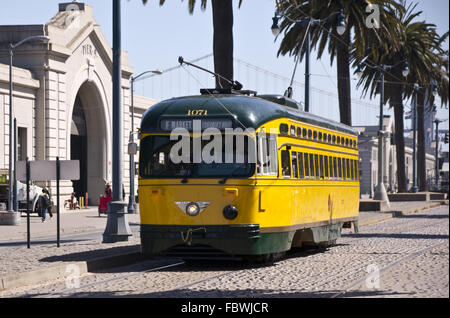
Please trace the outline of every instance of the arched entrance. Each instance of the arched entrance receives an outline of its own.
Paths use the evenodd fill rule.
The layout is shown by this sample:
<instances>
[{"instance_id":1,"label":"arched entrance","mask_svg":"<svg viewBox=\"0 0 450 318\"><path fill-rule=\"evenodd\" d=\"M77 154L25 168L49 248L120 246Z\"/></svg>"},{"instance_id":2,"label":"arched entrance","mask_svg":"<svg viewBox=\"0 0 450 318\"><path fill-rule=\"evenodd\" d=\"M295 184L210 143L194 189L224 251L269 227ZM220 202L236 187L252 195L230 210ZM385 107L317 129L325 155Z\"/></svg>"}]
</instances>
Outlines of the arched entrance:
<instances>
[{"instance_id":1,"label":"arched entrance","mask_svg":"<svg viewBox=\"0 0 450 318\"><path fill-rule=\"evenodd\" d=\"M107 179L107 132L105 119L104 106L100 95L96 86L91 82L85 82L81 86L76 96L73 108L72 115L70 142L70 154L71 160L80 160L80 180L73 182L73 187L77 197L84 196L87 191L90 205L98 204L98 197L103 191L105 183Z\"/></svg>"}]
</instances>

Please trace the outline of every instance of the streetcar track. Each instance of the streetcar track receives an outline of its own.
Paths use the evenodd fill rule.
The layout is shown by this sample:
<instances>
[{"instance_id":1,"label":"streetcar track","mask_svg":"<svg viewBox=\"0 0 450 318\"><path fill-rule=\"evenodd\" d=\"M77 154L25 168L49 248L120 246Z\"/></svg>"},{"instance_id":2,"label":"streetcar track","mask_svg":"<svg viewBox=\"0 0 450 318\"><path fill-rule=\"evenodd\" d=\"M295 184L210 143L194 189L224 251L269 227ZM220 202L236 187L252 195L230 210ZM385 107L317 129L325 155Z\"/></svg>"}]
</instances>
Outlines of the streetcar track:
<instances>
[{"instance_id":1,"label":"streetcar track","mask_svg":"<svg viewBox=\"0 0 450 318\"><path fill-rule=\"evenodd\" d=\"M397 224L393 225L388 229L383 231L371 232L363 233L366 234L393 234L391 233L398 234L405 234L408 232L414 231L430 227L434 227L436 225L441 223L441 219L430 224L417 227L411 227L401 231L397 231L393 232L395 230L394 228L400 226ZM355 238L347 241L346 240L344 244L350 243L358 241L368 239L365 237L358 237L360 238ZM356 233L352 232L354 233L344 234L346 235L345 237L341 237L340 239L349 237L352 235L357 235L361 233ZM381 223L375 223L367 226L371 226L375 227L379 225ZM393 221L396 219L392 219L389 221Z\"/></svg>"},{"instance_id":2,"label":"streetcar track","mask_svg":"<svg viewBox=\"0 0 450 318\"><path fill-rule=\"evenodd\" d=\"M387 272L394 267L403 263L408 260L415 258L429 251L437 248L443 245L448 244L448 242L442 242L431 246L427 247L415 252L408 255L400 259L395 261L381 269L380 268L379 275L380 275L386 272ZM342 291L331 296L330 298L336 298L342 295L343 296L352 289L354 288L362 285L365 280L366 282L367 276L364 276L364 277L360 279L355 283L353 283L347 287Z\"/></svg>"},{"instance_id":3,"label":"streetcar track","mask_svg":"<svg viewBox=\"0 0 450 318\"><path fill-rule=\"evenodd\" d=\"M171 264L148 269L141 271L135 271L132 273L93 282L82 285L76 288L67 288L60 291L48 293L41 295L30 295L28 293L22 297L49 297L57 295L66 295L69 297L75 291L85 289L91 287L140 275L149 272L153 272L185 265L186 261L179 261ZM217 279L231 275L241 274L247 271L262 267L261 265L238 270L227 270L227 272L203 279L188 283L184 285L171 288L169 289L173 291L187 289L193 286L205 283L212 280ZM389 229L381 232L376 229L377 224L373 224L374 229L366 234L388 234L392 233L399 234L418 231L419 230L434 227L442 222L441 220L433 222L430 219L430 224L418 226L412 226L402 231L395 230L403 224L392 224ZM406 256L387 265L380 270L380 275L389 271L393 268L403 263L408 260L419 256L431 250L441 246L449 242L441 242L430 247L424 248L418 251L411 253ZM343 296L352 289L362 284L366 280L367 276L364 277L350 284L343 290L332 295L331 298L334 298ZM279 260L281 262L294 258L311 255L311 249L304 249L293 253L293 255L288 255ZM361 237L347 240L341 245L349 245L358 241L367 240L367 237ZM319 284L323 286L329 283L331 279L327 279L327 281ZM332 279L343 274L332 275ZM169 259L163 259L168 261ZM209 266L210 264L205 264ZM314 284L309 285L314 286Z\"/></svg>"},{"instance_id":4,"label":"streetcar track","mask_svg":"<svg viewBox=\"0 0 450 318\"><path fill-rule=\"evenodd\" d=\"M139 271L128 274L123 275L102 280L82 285L78 287L72 288L67 288L63 290L58 292L48 293L44 295L38 295L37 297L47 298L51 296L60 295L62 295L68 292L72 292L76 290L79 290L87 288L105 283L109 283L109 282L126 278L128 278L139 275L145 273L161 270L178 266L185 264L185 261L175 263L148 269L143 271Z\"/></svg>"}]
</instances>

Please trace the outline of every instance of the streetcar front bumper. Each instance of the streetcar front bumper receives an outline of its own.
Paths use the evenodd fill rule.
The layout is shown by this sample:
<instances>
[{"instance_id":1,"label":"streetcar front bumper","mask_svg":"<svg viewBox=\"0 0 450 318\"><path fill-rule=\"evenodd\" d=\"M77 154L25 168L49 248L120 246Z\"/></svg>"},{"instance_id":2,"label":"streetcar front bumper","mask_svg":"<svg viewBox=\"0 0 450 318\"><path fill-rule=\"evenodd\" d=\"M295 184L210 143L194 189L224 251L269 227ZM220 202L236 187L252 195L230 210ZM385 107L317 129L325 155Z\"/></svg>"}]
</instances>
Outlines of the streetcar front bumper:
<instances>
[{"instance_id":1,"label":"streetcar front bumper","mask_svg":"<svg viewBox=\"0 0 450 318\"><path fill-rule=\"evenodd\" d=\"M261 233L259 224L233 225L148 225L141 224L141 252L144 254L150 254L154 255L167 250L172 247L182 245L187 246L206 245L224 252L231 255L259 255L273 253L289 250L292 239L293 233L288 232L280 233Z\"/></svg>"}]
</instances>

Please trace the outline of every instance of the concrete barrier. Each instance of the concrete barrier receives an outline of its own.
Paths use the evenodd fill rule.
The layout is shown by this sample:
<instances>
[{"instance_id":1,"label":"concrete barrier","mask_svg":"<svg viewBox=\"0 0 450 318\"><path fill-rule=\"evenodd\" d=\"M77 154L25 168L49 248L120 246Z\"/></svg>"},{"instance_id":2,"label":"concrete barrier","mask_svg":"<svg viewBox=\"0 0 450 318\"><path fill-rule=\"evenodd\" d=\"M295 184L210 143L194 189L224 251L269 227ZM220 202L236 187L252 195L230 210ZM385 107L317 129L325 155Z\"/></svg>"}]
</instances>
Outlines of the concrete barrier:
<instances>
[{"instance_id":1,"label":"concrete barrier","mask_svg":"<svg viewBox=\"0 0 450 318\"><path fill-rule=\"evenodd\" d=\"M21 216L20 212L2 212L4 211L0 212L0 225L12 225L10 226L20 225L21 220Z\"/></svg>"},{"instance_id":2,"label":"concrete barrier","mask_svg":"<svg viewBox=\"0 0 450 318\"><path fill-rule=\"evenodd\" d=\"M401 202L420 201L429 201L430 199L430 194L427 192L420 192L418 193L404 193L388 194L388 197L391 202Z\"/></svg>"},{"instance_id":3,"label":"concrete barrier","mask_svg":"<svg viewBox=\"0 0 450 318\"><path fill-rule=\"evenodd\" d=\"M390 209L385 201L375 200L360 200L359 211L384 211L388 209Z\"/></svg>"}]
</instances>

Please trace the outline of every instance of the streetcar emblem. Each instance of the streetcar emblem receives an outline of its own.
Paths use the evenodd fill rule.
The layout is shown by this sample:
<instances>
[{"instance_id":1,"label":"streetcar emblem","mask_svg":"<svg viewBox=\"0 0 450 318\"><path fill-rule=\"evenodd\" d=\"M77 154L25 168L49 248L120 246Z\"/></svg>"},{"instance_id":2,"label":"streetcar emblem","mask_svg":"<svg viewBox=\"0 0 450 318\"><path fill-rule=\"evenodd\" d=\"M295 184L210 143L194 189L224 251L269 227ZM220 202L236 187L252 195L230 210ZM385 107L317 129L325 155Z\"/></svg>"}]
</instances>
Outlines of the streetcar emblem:
<instances>
[{"instance_id":1,"label":"streetcar emblem","mask_svg":"<svg viewBox=\"0 0 450 318\"><path fill-rule=\"evenodd\" d=\"M206 202L202 201L198 202L186 201L175 201L175 204L185 213L191 216L194 216L198 214L207 208L211 203L212 202Z\"/></svg>"}]
</instances>

